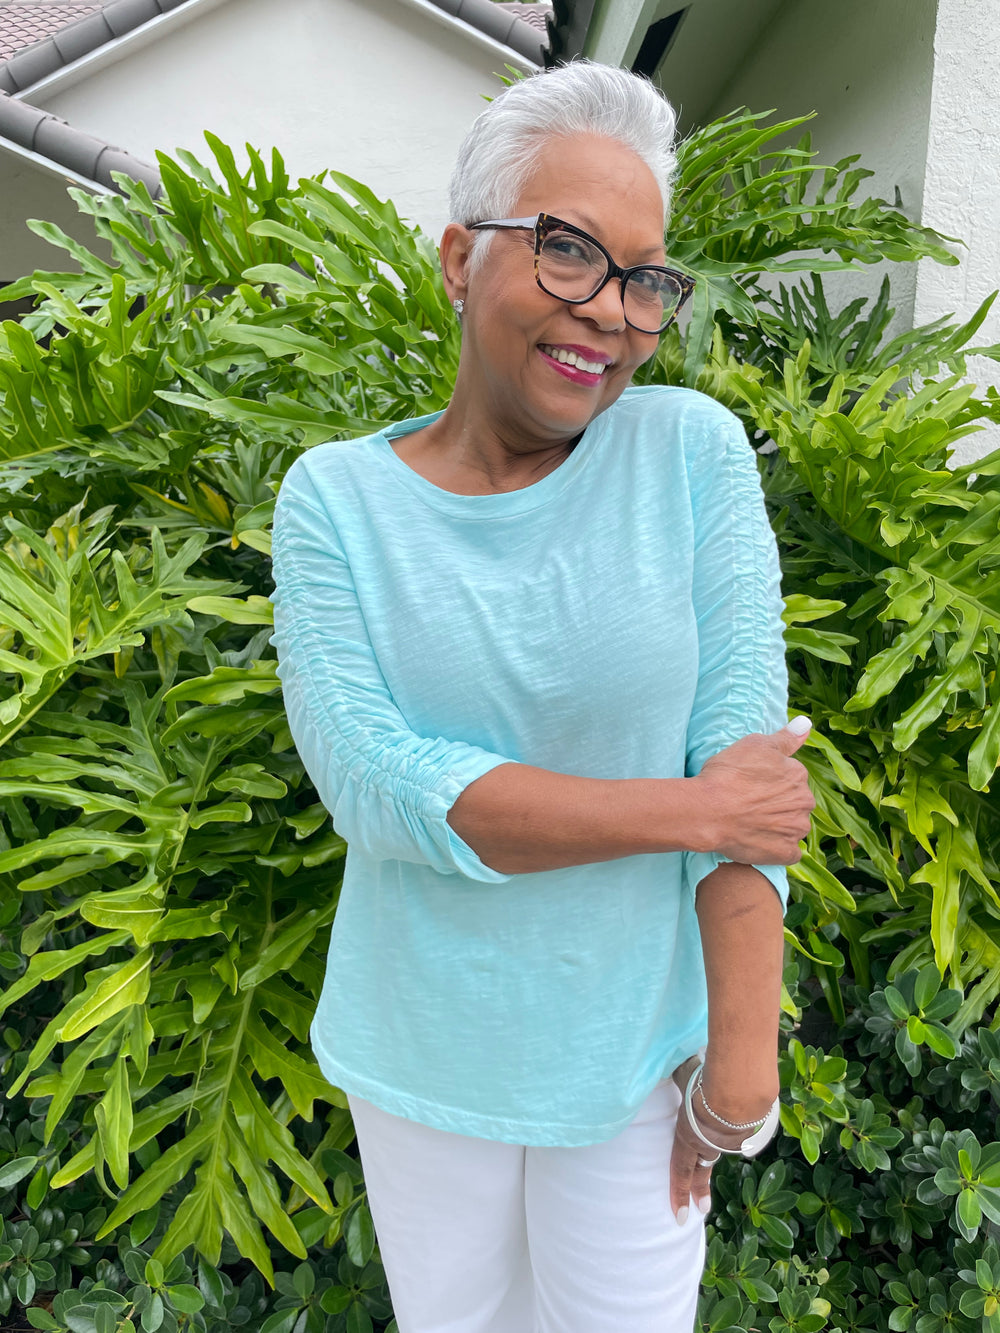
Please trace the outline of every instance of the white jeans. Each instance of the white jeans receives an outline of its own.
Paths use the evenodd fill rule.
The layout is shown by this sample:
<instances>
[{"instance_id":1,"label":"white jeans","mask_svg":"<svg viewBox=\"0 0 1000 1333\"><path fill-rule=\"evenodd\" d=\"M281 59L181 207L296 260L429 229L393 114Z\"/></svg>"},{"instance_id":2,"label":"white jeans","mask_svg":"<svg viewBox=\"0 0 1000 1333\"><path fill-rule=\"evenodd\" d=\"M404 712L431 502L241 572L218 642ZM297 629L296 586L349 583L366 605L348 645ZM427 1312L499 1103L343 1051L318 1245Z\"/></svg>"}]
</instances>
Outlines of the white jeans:
<instances>
[{"instance_id":1,"label":"white jeans","mask_svg":"<svg viewBox=\"0 0 1000 1333\"><path fill-rule=\"evenodd\" d=\"M627 1128L609 1141L581 1147L524 1147L440 1131L388 1113L357 1097L349 1097L375 1227L400 1333L692 1333L704 1253L704 1222L694 1206L684 1227L677 1225L669 1204L669 1162L680 1096L672 1082L660 1082Z\"/></svg>"}]
</instances>

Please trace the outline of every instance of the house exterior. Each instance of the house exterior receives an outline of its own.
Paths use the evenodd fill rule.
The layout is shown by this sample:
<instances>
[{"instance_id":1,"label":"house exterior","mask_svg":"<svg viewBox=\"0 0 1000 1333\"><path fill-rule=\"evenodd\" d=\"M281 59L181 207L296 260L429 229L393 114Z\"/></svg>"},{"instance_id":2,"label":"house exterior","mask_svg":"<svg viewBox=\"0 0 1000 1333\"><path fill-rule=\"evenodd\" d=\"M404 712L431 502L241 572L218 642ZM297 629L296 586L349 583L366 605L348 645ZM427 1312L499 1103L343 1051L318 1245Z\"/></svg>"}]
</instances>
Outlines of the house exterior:
<instances>
[{"instance_id":1,"label":"house exterior","mask_svg":"<svg viewBox=\"0 0 1000 1333\"><path fill-rule=\"evenodd\" d=\"M821 160L832 162L856 152L875 175L863 188L898 205L909 217L965 241L959 269L925 262L893 272L898 329L946 316L967 318L998 284L1000 249L1000 0L756 0L554 0L554 16L545 22L544 6L476 0L213 0L23 0L0 0L0 281L64 260L23 226L25 217L45 217L85 236L64 186L113 189L112 170L138 175L156 187L155 151L183 147L203 156L205 127L232 145L279 146L293 175L315 174L331 167L359 178L436 237L446 220L446 185L458 143L508 65L525 72L578 55L634 68L654 78L679 109L682 132L742 104L790 117L816 110L812 140ZM872 269L827 278L834 300L875 292L882 275ZM1000 366L982 356L969 361L976 383L1000 387ZM965 443L963 458L1000 445L1000 425ZM1000 343L1000 302L977 337L982 344Z\"/></svg>"},{"instance_id":2,"label":"house exterior","mask_svg":"<svg viewBox=\"0 0 1000 1333\"><path fill-rule=\"evenodd\" d=\"M37 267L63 266L63 257L24 227L25 217L47 218L84 237L65 185L113 189L112 171L123 171L156 186L156 150L187 149L206 160L205 128L237 148L248 141L259 149L280 148L292 178L334 169L353 175L395 203L400 212L436 236L447 219L446 186L459 143L489 93L499 91L507 65L527 73L541 64L546 35L510 9L484 0L246 0L119 0L103 5L13 4L0 0L0 58L23 33L37 38L0 63L0 280L10 280Z\"/></svg>"},{"instance_id":3,"label":"house exterior","mask_svg":"<svg viewBox=\"0 0 1000 1333\"><path fill-rule=\"evenodd\" d=\"M773 108L783 118L818 112L810 127L819 160L830 164L855 153L875 175L860 191L896 203L908 217L965 243L954 246L962 265L947 268L928 260L898 268L892 275L897 314L894 331L948 316L966 320L1000 284L1000 0L840 0L835 6L818 0L590 0L586 23L573 29L567 16L555 37L563 55L581 53L597 60L637 67L654 79L680 110L682 132L743 104L757 111ZM826 277L827 290L840 301L876 291L883 273L871 270ZM1000 424L959 443L957 460L968 460L1000 445ZM981 355L969 359L969 375L981 388L1000 387L1000 364ZM975 337L979 345L1000 344L1000 301Z\"/></svg>"}]
</instances>

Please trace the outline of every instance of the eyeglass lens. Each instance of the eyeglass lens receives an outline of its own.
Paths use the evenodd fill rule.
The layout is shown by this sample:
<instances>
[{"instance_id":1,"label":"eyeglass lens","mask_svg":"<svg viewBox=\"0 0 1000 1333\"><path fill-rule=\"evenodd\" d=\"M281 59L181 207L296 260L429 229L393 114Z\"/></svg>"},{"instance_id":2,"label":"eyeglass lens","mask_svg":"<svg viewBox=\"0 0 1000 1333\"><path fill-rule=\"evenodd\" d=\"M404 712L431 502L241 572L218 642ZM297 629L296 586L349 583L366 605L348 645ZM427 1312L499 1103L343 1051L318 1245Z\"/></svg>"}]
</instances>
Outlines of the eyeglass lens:
<instances>
[{"instance_id":1,"label":"eyeglass lens","mask_svg":"<svg viewBox=\"0 0 1000 1333\"><path fill-rule=\"evenodd\" d=\"M584 238L570 232L556 229L544 235L538 254L538 279L549 295L575 302L585 302L600 288L608 272L608 263L603 253ZM681 287L673 277L654 268L633 271L627 279L622 297L627 321L640 331L659 332L675 313L683 298Z\"/></svg>"}]
</instances>

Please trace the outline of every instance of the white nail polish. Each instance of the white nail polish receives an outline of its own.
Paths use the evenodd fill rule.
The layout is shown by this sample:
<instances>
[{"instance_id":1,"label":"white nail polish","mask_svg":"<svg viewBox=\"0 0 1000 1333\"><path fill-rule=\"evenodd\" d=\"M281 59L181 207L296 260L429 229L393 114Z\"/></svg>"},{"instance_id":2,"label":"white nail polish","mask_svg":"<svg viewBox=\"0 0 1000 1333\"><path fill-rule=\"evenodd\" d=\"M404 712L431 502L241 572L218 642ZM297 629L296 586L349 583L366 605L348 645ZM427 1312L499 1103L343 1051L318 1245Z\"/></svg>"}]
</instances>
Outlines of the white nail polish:
<instances>
[{"instance_id":1,"label":"white nail polish","mask_svg":"<svg viewBox=\"0 0 1000 1333\"><path fill-rule=\"evenodd\" d=\"M700 1212L704 1215L707 1215L711 1208L711 1195L705 1195L696 1202Z\"/></svg>"},{"instance_id":2,"label":"white nail polish","mask_svg":"<svg viewBox=\"0 0 1000 1333\"><path fill-rule=\"evenodd\" d=\"M687 1206L682 1206L678 1211L676 1215L677 1225L683 1227L688 1219L689 1210Z\"/></svg>"},{"instance_id":3,"label":"white nail polish","mask_svg":"<svg viewBox=\"0 0 1000 1333\"><path fill-rule=\"evenodd\" d=\"M806 735L811 729L811 721L803 715L798 715L790 720L785 728L797 736Z\"/></svg>"}]
</instances>

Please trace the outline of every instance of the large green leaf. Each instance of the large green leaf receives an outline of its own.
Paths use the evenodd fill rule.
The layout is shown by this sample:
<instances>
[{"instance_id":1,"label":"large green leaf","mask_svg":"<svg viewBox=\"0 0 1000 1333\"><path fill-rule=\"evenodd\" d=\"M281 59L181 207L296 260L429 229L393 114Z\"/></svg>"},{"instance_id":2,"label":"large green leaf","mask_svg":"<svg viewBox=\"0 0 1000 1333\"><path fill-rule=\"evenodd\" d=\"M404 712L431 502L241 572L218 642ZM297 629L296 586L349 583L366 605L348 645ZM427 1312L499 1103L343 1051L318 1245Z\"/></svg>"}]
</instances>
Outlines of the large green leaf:
<instances>
[{"instance_id":1,"label":"large green leaf","mask_svg":"<svg viewBox=\"0 0 1000 1333\"><path fill-rule=\"evenodd\" d=\"M307 1046L345 849L295 755L282 710L270 634L269 530L279 481L302 448L443 407L458 365L459 335L430 242L362 184L342 175L290 183L280 158L248 150L245 172L228 146L208 135L211 168L188 153L161 159L164 197L122 180L123 195L73 194L103 248L100 256L46 222L34 230L70 256L75 273L35 273L7 290L36 304L23 319L0 327L0 453L8 533L0 552L0 910L20 913L23 972L9 972L0 1007L19 1040L10 1091L47 1103L43 1147L54 1191L81 1189L89 1171L112 1196L105 1234L132 1220L165 1260L190 1245L215 1262L227 1238L268 1276L281 1248L301 1257L304 1239L344 1240L359 1262L373 1252L367 1214L339 1155L352 1134L343 1094L326 1084ZM1000 997L1000 816L988 790L999 758L1000 454L952 472L947 454L1000 408L959 379L991 298L963 324L946 321L891 337L891 290L833 309L822 288L825 270L924 257L954 263L944 240L864 193L866 174L853 159L819 166L798 122L738 112L696 132L683 146L669 253L699 280L689 325L669 331L641 379L698 386L740 413L761 453L761 476L782 552L792 706L816 724L803 757L818 801L812 835L791 874L789 1020L806 993L840 1024L852 993L915 967L943 971L965 996L950 1025L957 1037ZM819 1169L829 1107L852 1145L875 1140L793 1042L816 1095L783 1107L783 1122ZM743 1214L787 1255L790 1226L759 1207L778 1175L745 1166ZM327 1303L362 1328L370 1317L344 1275ZM802 1310L792 1289L780 1292L785 1323L820 1322L818 1286ZM716 1306L718 1329L750 1322L736 1296ZM710 1280L763 1291L761 1276L723 1274L709 1263Z\"/></svg>"}]
</instances>

